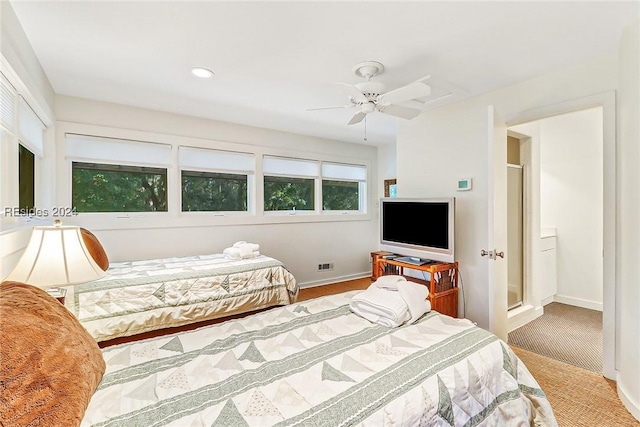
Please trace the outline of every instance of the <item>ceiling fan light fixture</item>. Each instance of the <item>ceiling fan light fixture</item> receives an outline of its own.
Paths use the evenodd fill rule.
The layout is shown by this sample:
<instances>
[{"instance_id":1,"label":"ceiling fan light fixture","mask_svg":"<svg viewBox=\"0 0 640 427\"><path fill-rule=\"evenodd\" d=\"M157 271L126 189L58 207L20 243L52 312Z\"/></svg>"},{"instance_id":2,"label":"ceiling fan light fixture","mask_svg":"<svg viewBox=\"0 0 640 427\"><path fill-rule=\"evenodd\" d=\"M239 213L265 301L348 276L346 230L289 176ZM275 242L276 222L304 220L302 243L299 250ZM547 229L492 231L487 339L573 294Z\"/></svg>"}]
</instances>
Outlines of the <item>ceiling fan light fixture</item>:
<instances>
[{"instance_id":1,"label":"ceiling fan light fixture","mask_svg":"<svg viewBox=\"0 0 640 427\"><path fill-rule=\"evenodd\" d=\"M209 78L213 76L214 74L212 71L206 68L202 67L192 67L191 72L196 76L202 78Z\"/></svg>"},{"instance_id":2,"label":"ceiling fan light fixture","mask_svg":"<svg viewBox=\"0 0 640 427\"><path fill-rule=\"evenodd\" d=\"M363 105L361 111L368 114L368 113L372 113L376 108L374 103L370 101L370 102L367 103Z\"/></svg>"}]
</instances>

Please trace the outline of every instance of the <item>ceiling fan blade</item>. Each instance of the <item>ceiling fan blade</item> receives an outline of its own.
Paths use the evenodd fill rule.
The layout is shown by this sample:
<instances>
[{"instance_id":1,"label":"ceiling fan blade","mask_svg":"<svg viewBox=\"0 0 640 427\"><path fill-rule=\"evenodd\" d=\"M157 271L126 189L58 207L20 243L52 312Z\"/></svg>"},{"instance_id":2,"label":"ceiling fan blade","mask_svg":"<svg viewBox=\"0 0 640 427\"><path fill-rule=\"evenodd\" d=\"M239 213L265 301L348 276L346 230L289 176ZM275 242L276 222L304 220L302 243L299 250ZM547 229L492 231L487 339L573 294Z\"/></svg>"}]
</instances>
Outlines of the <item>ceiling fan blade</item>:
<instances>
[{"instance_id":1,"label":"ceiling fan blade","mask_svg":"<svg viewBox=\"0 0 640 427\"><path fill-rule=\"evenodd\" d=\"M350 97L357 103L365 103L369 101L366 97L358 88L353 85L344 83L338 83L339 85L344 86L348 89Z\"/></svg>"},{"instance_id":2,"label":"ceiling fan blade","mask_svg":"<svg viewBox=\"0 0 640 427\"><path fill-rule=\"evenodd\" d=\"M338 106L322 107L311 108L307 108L306 111L324 110L331 109L335 109L350 108L354 106L355 105L346 105L342 106Z\"/></svg>"},{"instance_id":3,"label":"ceiling fan blade","mask_svg":"<svg viewBox=\"0 0 640 427\"><path fill-rule=\"evenodd\" d=\"M414 118L419 115L422 111L419 109L408 107L396 105L384 105L386 106L381 106L377 109L382 113L387 114L409 120Z\"/></svg>"},{"instance_id":4,"label":"ceiling fan blade","mask_svg":"<svg viewBox=\"0 0 640 427\"><path fill-rule=\"evenodd\" d=\"M361 122L365 117L366 115L367 114L361 111L357 113L356 113L348 123L348 125L350 125L355 124Z\"/></svg>"},{"instance_id":5,"label":"ceiling fan blade","mask_svg":"<svg viewBox=\"0 0 640 427\"><path fill-rule=\"evenodd\" d=\"M407 100L420 98L431 94L431 90L430 86L422 82L418 82L416 83L412 83L394 90L388 92L379 96L377 100L379 104L387 105L400 103Z\"/></svg>"}]
</instances>

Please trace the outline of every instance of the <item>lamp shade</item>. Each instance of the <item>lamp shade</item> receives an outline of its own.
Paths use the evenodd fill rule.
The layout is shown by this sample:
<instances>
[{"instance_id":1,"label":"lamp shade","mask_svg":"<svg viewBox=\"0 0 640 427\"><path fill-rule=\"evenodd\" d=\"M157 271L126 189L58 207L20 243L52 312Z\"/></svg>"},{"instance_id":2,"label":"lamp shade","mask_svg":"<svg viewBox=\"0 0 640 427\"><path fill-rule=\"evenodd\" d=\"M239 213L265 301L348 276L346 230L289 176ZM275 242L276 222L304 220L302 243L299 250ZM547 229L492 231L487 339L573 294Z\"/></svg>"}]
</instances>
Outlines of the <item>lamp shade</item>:
<instances>
[{"instance_id":1,"label":"lamp shade","mask_svg":"<svg viewBox=\"0 0 640 427\"><path fill-rule=\"evenodd\" d=\"M44 288L76 284L87 282L101 278L106 274L95 262L84 243L79 227L71 226L43 226L33 228L30 240L22 256L14 269L5 280L22 282Z\"/></svg>"}]
</instances>

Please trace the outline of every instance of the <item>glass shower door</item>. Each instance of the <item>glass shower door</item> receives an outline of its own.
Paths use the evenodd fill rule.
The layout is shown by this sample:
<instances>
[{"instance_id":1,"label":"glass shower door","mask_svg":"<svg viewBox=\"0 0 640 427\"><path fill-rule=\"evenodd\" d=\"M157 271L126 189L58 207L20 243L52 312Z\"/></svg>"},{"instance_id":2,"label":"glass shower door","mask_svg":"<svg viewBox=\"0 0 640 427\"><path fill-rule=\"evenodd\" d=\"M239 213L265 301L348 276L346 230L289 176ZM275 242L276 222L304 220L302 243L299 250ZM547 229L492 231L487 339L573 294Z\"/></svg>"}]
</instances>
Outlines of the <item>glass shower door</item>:
<instances>
[{"instance_id":1,"label":"glass shower door","mask_svg":"<svg viewBox=\"0 0 640 427\"><path fill-rule=\"evenodd\" d=\"M523 304L523 238L523 167L518 165L511 165L509 164L507 168L507 207L508 211L507 220L507 225L508 281L508 308L513 309Z\"/></svg>"}]
</instances>

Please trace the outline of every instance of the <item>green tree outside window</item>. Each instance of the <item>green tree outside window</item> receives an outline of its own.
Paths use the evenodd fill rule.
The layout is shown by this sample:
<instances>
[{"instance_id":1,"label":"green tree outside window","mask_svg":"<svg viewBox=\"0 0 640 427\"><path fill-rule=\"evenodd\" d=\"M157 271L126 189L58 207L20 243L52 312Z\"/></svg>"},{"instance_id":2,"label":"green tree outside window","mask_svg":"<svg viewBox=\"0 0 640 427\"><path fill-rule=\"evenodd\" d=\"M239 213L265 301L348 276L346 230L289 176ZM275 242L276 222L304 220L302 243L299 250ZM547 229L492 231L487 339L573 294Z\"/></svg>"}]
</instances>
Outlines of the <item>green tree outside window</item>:
<instances>
[{"instance_id":1,"label":"green tree outside window","mask_svg":"<svg viewBox=\"0 0 640 427\"><path fill-rule=\"evenodd\" d=\"M284 177L264 176L264 211L271 211L291 210L312 211L315 209L314 204L314 179L294 178Z\"/></svg>"},{"instance_id":2,"label":"green tree outside window","mask_svg":"<svg viewBox=\"0 0 640 427\"><path fill-rule=\"evenodd\" d=\"M167 211L167 169L157 168L73 162L72 167L72 203L78 212L136 212Z\"/></svg>"},{"instance_id":3,"label":"green tree outside window","mask_svg":"<svg viewBox=\"0 0 640 427\"><path fill-rule=\"evenodd\" d=\"M247 175L202 172L190 171L182 171L182 211L247 211Z\"/></svg>"},{"instance_id":4,"label":"green tree outside window","mask_svg":"<svg viewBox=\"0 0 640 427\"><path fill-rule=\"evenodd\" d=\"M359 183L357 182L326 180L322 180L322 187L323 210L359 210Z\"/></svg>"}]
</instances>

